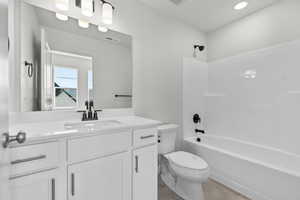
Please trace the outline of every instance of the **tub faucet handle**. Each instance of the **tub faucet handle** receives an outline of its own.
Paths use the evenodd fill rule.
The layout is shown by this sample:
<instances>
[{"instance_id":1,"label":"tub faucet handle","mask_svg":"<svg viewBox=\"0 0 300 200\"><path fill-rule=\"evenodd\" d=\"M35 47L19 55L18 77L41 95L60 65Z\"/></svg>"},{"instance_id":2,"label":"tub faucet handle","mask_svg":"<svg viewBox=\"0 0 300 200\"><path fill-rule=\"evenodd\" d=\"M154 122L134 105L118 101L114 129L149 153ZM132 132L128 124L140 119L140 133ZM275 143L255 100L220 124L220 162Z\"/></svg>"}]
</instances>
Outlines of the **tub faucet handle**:
<instances>
[{"instance_id":1,"label":"tub faucet handle","mask_svg":"<svg viewBox=\"0 0 300 200\"><path fill-rule=\"evenodd\" d=\"M197 113L193 115L193 122L196 124L200 124L201 123L201 119L199 113L198 115Z\"/></svg>"}]
</instances>

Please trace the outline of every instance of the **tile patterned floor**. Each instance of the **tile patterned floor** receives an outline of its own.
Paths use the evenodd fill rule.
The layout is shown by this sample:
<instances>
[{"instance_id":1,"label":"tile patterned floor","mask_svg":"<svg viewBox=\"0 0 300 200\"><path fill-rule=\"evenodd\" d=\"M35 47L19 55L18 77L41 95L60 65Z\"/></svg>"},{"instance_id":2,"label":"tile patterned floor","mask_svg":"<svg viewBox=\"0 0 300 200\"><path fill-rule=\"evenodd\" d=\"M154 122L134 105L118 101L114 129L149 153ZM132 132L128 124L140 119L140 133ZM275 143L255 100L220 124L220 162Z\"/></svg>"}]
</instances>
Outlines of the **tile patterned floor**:
<instances>
[{"instance_id":1,"label":"tile patterned floor","mask_svg":"<svg viewBox=\"0 0 300 200\"><path fill-rule=\"evenodd\" d=\"M205 196L205 200L251 200L235 192L223 185L212 180L209 180L208 182L203 185L204 192ZM163 184L161 182L159 189L159 200L183 200L170 190Z\"/></svg>"}]
</instances>

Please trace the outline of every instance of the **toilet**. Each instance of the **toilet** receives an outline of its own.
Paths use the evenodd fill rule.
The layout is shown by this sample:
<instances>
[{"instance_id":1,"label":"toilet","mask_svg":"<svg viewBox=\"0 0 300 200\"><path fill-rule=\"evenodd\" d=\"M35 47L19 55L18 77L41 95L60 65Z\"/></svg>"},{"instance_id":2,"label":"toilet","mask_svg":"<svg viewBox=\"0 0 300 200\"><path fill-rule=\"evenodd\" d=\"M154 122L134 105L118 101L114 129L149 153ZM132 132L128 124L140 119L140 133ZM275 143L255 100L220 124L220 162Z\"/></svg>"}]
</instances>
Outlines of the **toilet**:
<instances>
[{"instance_id":1,"label":"toilet","mask_svg":"<svg viewBox=\"0 0 300 200\"><path fill-rule=\"evenodd\" d=\"M166 185L179 196L185 200L204 200L202 185L208 179L209 175L209 167L207 163L200 157L191 153L186 152L182 151L175 151L175 145L176 137L178 129L178 125L172 124L167 124L159 127L158 130L158 134L159 142L158 146L159 158L159 175L164 184Z\"/></svg>"}]
</instances>

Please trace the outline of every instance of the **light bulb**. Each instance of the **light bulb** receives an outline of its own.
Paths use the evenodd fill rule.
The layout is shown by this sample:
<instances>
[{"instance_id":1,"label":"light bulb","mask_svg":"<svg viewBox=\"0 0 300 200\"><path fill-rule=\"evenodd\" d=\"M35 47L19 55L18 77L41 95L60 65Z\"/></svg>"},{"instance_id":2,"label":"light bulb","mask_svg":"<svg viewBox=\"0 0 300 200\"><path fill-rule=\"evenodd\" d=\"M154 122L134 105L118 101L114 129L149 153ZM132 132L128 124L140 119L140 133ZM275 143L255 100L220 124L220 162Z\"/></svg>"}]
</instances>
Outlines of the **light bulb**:
<instances>
[{"instance_id":1,"label":"light bulb","mask_svg":"<svg viewBox=\"0 0 300 200\"><path fill-rule=\"evenodd\" d=\"M68 16L67 15L59 14L61 13L56 13L56 18L63 21L67 21L68 20Z\"/></svg>"},{"instance_id":2,"label":"light bulb","mask_svg":"<svg viewBox=\"0 0 300 200\"><path fill-rule=\"evenodd\" d=\"M111 4L107 3L103 3L102 8L102 22L107 25L111 25L113 22L113 6Z\"/></svg>"},{"instance_id":3,"label":"light bulb","mask_svg":"<svg viewBox=\"0 0 300 200\"><path fill-rule=\"evenodd\" d=\"M69 10L69 0L56 0L55 2L56 8L60 10L65 11Z\"/></svg>"},{"instance_id":4,"label":"light bulb","mask_svg":"<svg viewBox=\"0 0 300 200\"><path fill-rule=\"evenodd\" d=\"M105 32L103 33L108 32L108 28L104 26L100 25L98 25L98 30L101 32Z\"/></svg>"},{"instance_id":5,"label":"light bulb","mask_svg":"<svg viewBox=\"0 0 300 200\"><path fill-rule=\"evenodd\" d=\"M82 0L81 3L81 12L84 16L91 17L93 16L94 12L94 0Z\"/></svg>"},{"instance_id":6,"label":"light bulb","mask_svg":"<svg viewBox=\"0 0 300 200\"><path fill-rule=\"evenodd\" d=\"M241 10L247 7L248 6L248 2L244 1L237 3L234 7L235 10Z\"/></svg>"},{"instance_id":7,"label":"light bulb","mask_svg":"<svg viewBox=\"0 0 300 200\"><path fill-rule=\"evenodd\" d=\"M88 28L89 26L89 22L82 20L78 20L78 25L82 28Z\"/></svg>"}]
</instances>

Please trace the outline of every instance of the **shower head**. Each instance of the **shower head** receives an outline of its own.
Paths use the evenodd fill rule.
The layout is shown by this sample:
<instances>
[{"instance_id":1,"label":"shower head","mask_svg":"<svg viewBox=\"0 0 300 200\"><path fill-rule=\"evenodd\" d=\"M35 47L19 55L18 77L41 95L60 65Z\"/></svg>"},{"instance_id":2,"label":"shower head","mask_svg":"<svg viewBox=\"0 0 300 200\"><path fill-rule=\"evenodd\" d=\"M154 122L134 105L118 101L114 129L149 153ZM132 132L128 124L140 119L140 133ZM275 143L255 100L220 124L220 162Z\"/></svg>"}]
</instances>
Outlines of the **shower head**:
<instances>
[{"instance_id":1,"label":"shower head","mask_svg":"<svg viewBox=\"0 0 300 200\"><path fill-rule=\"evenodd\" d=\"M194 45L194 50L198 49L200 52L204 50L205 48L205 46L201 45Z\"/></svg>"},{"instance_id":2,"label":"shower head","mask_svg":"<svg viewBox=\"0 0 300 200\"><path fill-rule=\"evenodd\" d=\"M204 51L205 47L206 46L200 45L194 45L194 49L193 56L195 59L197 56L197 51L196 51L198 48L199 52L200 52Z\"/></svg>"}]
</instances>

